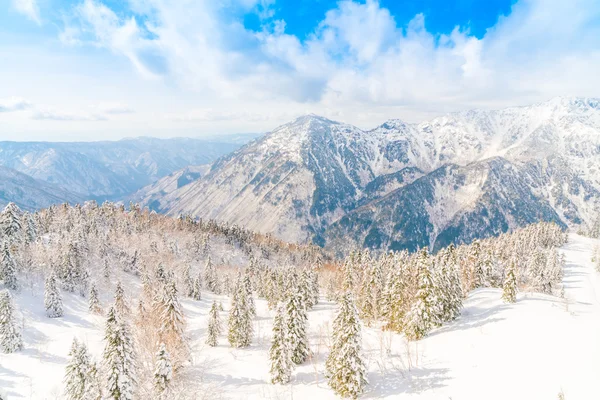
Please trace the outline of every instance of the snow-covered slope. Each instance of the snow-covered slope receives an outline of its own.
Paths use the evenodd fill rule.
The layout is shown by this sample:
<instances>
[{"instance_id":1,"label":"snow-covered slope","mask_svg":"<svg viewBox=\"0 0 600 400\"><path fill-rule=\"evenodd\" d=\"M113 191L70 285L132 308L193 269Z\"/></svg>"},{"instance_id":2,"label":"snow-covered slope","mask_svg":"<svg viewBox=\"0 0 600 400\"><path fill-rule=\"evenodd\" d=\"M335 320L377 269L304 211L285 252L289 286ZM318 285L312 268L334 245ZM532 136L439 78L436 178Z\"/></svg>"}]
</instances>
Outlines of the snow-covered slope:
<instances>
[{"instance_id":1,"label":"snow-covered slope","mask_svg":"<svg viewBox=\"0 0 600 400\"><path fill-rule=\"evenodd\" d=\"M30 211L47 207L53 204L58 204L68 202L73 204L83 201L82 197L54 185L38 180L32 178L24 174L12 169L0 166L0 208L4 208L9 202L13 202L18 205L21 209Z\"/></svg>"},{"instance_id":2,"label":"snow-covered slope","mask_svg":"<svg viewBox=\"0 0 600 400\"><path fill-rule=\"evenodd\" d=\"M600 397L600 390L596 383L600 370L600 278L591 261L591 250L600 242L571 234L569 242L561 250L566 256L564 299L540 294L520 293L515 304L504 304L498 289L479 289L469 294L460 318L436 330L419 342L407 343L402 336L376 327L363 329L363 345L370 379L365 398L446 400L450 398L463 400L496 399L556 399L561 391L567 400L588 400ZM335 304L323 301L309 312L310 347L315 354L312 361L296 367L290 384L282 386L270 384L268 353L273 312L269 312L263 300L257 300L258 315L254 322L255 340L248 349L232 349L220 338L221 345L213 348L204 345L208 314L213 299L222 300L227 312L227 298L206 293L201 301L183 300L191 341L193 365L188 368L210 398L247 399L336 399L324 376L324 367ZM65 318L51 319L44 316L43 295L39 289L24 288L16 298L18 312L25 324L24 350L8 355L0 354L0 386L10 399L60 399L67 357L72 338L76 336L87 344L93 357L99 360L102 350L103 318L90 315L85 300L76 295L64 295ZM128 286L134 292L137 284Z\"/></svg>"},{"instance_id":3,"label":"snow-covered slope","mask_svg":"<svg viewBox=\"0 0 600 400\"><path fill-rule=\"evenodd\" d=\"M549 218L573 226L590 223L600 207L600 99L556 98L544 103L495 111L476 110L446 115L420 124L408 124L398 120L391 120L372 130L368 131L312 115L302 117L277 129L234 153L219 160L205 177L152 201L163 211L173 214L183 213L205 218L214 218L264 232L274 233L287 240L311 240L325 245L329 237L350 237L357 245L379 246L386 241L365 242L368 233L356 230L359 225L375 226L399 236L413 234L407 231L399 231L415 211L407 208L382 210L385 215L395 214L395 219L371 219L362 211L388 205L387 196L398 197L410 190L406 187L418 179L435 180L440 168L453 165L475 171L500 159L505 169L517 178L503 179L498 168L498 180L479 179L454 198L455 186L465 189L463 183L450 180L436 183L437 188L429 194L413 190L411 202L425 209L417 225L434 224L422 234L428 238L417 245L434 245L438 234L444 232L449 235L444 241L469 241L475 235L497 233L536 220ZM527 215L508 217L506 211L497 211L503 216L482 214L490 209L501 210L511 207L518 203L528 204ZM466 234L455 226L455 217L464 219L461 224L478 224L479 219L489 220L483 233L479 227ZM361 224L351 224L353 230L344 230L343 218L354 219L358 212ZM490 203L484 209L475 207L482 199Z\"/></svg>"},{"instance_id":4,"label":"snow-covered slope","mask_svg":"<svg viewBox=\"0 0 600 400\"><path fill-rule=\"evenodd\" d=\"M0 165L15 169L32 177L66 188L70 191L89 197L102 197L115 198L129 194L144 186L152 183L156 180L189 165L198 165L212 162L217 158L239 147L237 144L212 142L202 140L177 138L173 139L136 138L117 141L53 143L49 142L0 142Z\"/></svg>"}]
</instances>

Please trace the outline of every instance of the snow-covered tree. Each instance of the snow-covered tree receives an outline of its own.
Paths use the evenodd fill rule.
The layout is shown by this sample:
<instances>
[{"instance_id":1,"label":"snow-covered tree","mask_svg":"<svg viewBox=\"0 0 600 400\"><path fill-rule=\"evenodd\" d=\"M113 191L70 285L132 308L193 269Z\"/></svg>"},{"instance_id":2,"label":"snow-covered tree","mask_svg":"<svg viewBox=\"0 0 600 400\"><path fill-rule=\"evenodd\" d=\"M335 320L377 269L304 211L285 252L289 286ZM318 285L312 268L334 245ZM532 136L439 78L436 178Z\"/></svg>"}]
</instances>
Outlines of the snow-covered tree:
<instances>
[{"instance_id":1,"label":"snow-covered tree","mask_svg":"<svg viewBox=\"0 0 600 400\"><path fill-rule=\"evenodd\" d=\"M198 273L197 277L193 280L193 283L191 296L193 299L198 301L201 300L202 296L201 291L202 293L202 277L201 273Z\"/></svg>"},{"instance_id":2,"label":"snow-covered tree","mask_svg":"<svg viewBox=\"0 0 600 400\"><path fill-rule=\"evenodd\" d=\"M300 292L299 287L295 286L290 288L285 305L286 311L286 319L288 326L287 332L290 338L290 344L292 355L292 361L297 364L303 363L308 357L310 353L308 346L307 329L307 324L308 318L303 296Z\"/></svg>"},{"instance_id":3,"label":"snow-covered tree","mask_svg":"<svg viewBox=\"0 0 600 400\"><path fill-rule=\"evenodd\" d=\"M183 281L185 292L187 297L193 297L194 291L194 281L191 276L191 268L189 264L188 264L184 267L183 272Z\"/></svg>"},{"instance_id":4,"label":"snow-covered tree","mask_svg":"<svg viewBox=\"0 0 600 400\"><path fill-rule=\"evenodd\" d=\"M252 318L251 311L248 306L247 295L247 290L240 275L237 280L236 286L231 301L231 306L229 314L228 327L228 341L232 347L248 347L251 343L253 332Z\"/></svg>"},{"instance_id":5,"label":"snow-covered tree","mask_svg":"<svg viewBox=\"0 0 600 400\"><path fill-rule=\"evenodd\" d=\"M3 235L11 242L16 242L20 241L22 232L21 215L21 211L18 206L14 202L10 202L4 209L0 215L0 225Z\"/></svg>"},{"instance_id":6,"label":"snow-covered tree","mask_svg":"<svg viewBox=\"0 0 600 400\"><path fill-rule=\"evenodd\" d=\"M14 290L18 290L18 284L16 270L16 264L11 254L9 247L8 240L4 240L2 247L0 251L0 276L3 280L5 285L8 289Z\"/></svg>"},{"instance_id":7,"label":"snow-covered tree","mask_svg":"<svg viewBox=\"0 0 600 400\"><path fill-rule=\"evenodd\" d=\"M35 242L37 238L37 228L34 220L31 214L27 212L25 212L22 217L22 225L24 232L24 237L25 243L30 244Z\"/></svg>"},{"instance_id":8,"label":"snow-covered tree","mask_svg":"<svg viewBox=\"0 0 600 400\"><path fill-rule=\"evenodd\" d=\"M220 319L218 305L214 300L209 313L209 319L207 333L207 338L206 342L209 346L214 347L218 345L218 338L221 333L222 328Z\"/></svg>"},{"instance_id":9,"label":"snow-covered tree","mask_svg":"<svg viewBox=\"0 0 600 400\"><path fill-rule=\"evenodd\" d=\"M96 314L100 314L101 313L101 309L100 302L98 296L98 292L94 283L92 283L89 294L88 307L89 311Z\"/></svg>"},{"instance_id":10,"label":"snow-covered tree","mask_svg":"<svg viewBox=\"0 0 600 400\"><path fill-rule=\"evenodd\" d=\"M46 277L44 295L44 304L47 316L50 318L57 318L63 316L63 306L62 299L58 285L56 275L54 271L51 271L49 275Z\"/></svg>"},{"instance_id":11,"label":"snow-covered tree","mask_svg":"<svg viewBox=\"0 0 600 400\"><path fill-rule=\"evenodd\" d=\"M120 281L118 281L116 285L114 300L114 305L115 311L119 313L121 317L129 315L130 311L130 308L127 301L124 289Z\"/></svg>"},{"instance_id":12,"label":"snow-covered tree","mask_svg":"<svg viewBox=\"0 0 600 400\"><path fill-rule=\"evenodd\" d=\"M515 270L516 269L514 260L511 260L508 266L503 286L503 290L502 299L507 303L512 303L516 302L517 286L517 281L516 277Z\"/></svg>"},{"instance_id":13,"label":"snow-covered tree","mask_svg":"<svg viewBox=\"0 0 600 400\"><path fill-rule=\"evenodd\" d=\"M273 335L269 355L271 366L270 370L271 378L271 382L275 384L277 383L284 384L289 382L293 366L291 342L288 330L287 312L283 304L279 303L273 323Z\"/></svg>"},{"instance_id":14,"label":"snow-covered tree","mask_svg":"<svg viewBox=\"0 0 600 400\"><path fill-rule=\"evenodd\" d=\"M103 394L99 372L97 368L96 362L91 362L88 373L88 379L86 385L85 394L83 398L86 400L103 400Z\"/></svg>"},{"instance_id":15,"label":"snow-covered tree","mask_svg":"<svg viewBox=\"0 0 600 400\"><path fill-rule=\"evenodd\" d=\"M253 296L253 290L251 281L250 270L246 269L244 273L243 284L246 290L247 307L251 316L252 317L256 316L256 307Z\"/></svg>"},{"instance_id":16,"label":"snow-covered tree","mask_svg":"<svg viewBox=\"0 0 600 400\"><path fill-rule=\"evenodd\" d=\"M133 400L137 383L136 378L136 365L134 348L132 335L126 321L121 319L121 314L117 313L113 305L108 311L105 332L105 347L103 355L104 362L107 373L107 384L106 391L107 398L115 400Z\"/></svg>"},{"instance_id":17,"label":"snow-covered tree","mask_svg":"<svg viewBox=\"0 0 600 400\"><path fill-rule=\"evenodd\" d=\"M67 399L72 400L87 400L86 395L86 389L91 383L90 369L91 363L87 348L85 344L81 343L74 337L69 355L70 358L66 367L65 382L65 394Z\"/></svg>"},{"instance_id":18,"label":"snow-covered tree","mask_svg":"<svg viewBox=\"0 0 600 400\"><path fill-rule=\"evenodd\" d=\"M164 343L166 343L171 352L184 349L186 344L185 333L185 319L180 301L179 301L177 288L175 282L171 280L167 284L160 302L159 307L161 326L160 331L160 335Z\"/></svg>"},{"instance_id":19,"label":"snow-covered tree","mask_svg":"<svg viewBox=\"0 0 600 400\"><path fill-rule=\"evenodd\" d=\"M166 399L169 393L170 388L173 375L173 368L169 354L164 343L160 343L158 352L156 353L156 357L154 373L154 386L158 399Z\"/></svg>"},{"instance_id":20,"label":"snow-covered tree","mask_svg":"<svg viewBox=\"0 0 600 400\"><path fill-rule=\"evenodd\" d=\"M214 293L218 293L219 284L218 283L218 278L217 274L216 269L210 257L208 257L206 264L204 268L204 282L206 286L206 289Z\"/></svg>"},{"instance_id":21,"label":"snow-covered tree","mask_svg":"<svg viewBox=\"0 0 600 400\"><path fill-rule=\"evenodd\" d=\"M333 329L332 346L326 362L326 373L329 385L336 393L343 397L356 398L363 392L365 387L368 382L366 368L362 354L361 325L356 307L350 293L347 293L341 298L339 310L333 323Z\"/></svg>"},{"instance_id":22,"label":"snow-covered tree","mask_svg":"<svg viewBox=\"0 0 600 400\"><path fill-rule=\"evenodd\" d=\"M0 292L0 346L3 353L11 353L22 349L23 345L22 337L15 321L15 309L12 297L9 291L5 289Z\"/></svg>"},{"instance_id":23,"label":"snow-covered tree","mask_svg":"<svg viewBox=\"0 0 600 400\"><path fill-rule=\"evenodd\" d=\"M428 334L431 329L440 323L437 317L441 314L439 308L440 304L437 298L429 263L429 257L425 248L419 255L417 262L418 284L418 290L416 295L416 299L410 310L405 317L404 330L407 337L412 340L419 340Z\"/></svg>"}]
</instances>

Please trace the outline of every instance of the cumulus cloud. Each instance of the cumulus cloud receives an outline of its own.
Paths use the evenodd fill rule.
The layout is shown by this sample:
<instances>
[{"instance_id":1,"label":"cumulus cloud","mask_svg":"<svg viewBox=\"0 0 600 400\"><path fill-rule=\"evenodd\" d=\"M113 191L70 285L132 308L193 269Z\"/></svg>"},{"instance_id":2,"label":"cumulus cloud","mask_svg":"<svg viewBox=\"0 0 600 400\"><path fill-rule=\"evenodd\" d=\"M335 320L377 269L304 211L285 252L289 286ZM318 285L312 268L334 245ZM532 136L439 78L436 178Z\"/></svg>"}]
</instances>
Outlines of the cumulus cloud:
<instances>
[{"instance_id":1,"label":"cumulus cloud","mask_svg":"<svg viewBox=\"0 0 600 400\"><path fill-rule=\"evenodd\" d=\"M495 25L480 39L462 27L457 27L447 35L428 31L426 15L417 15L405 26L400 26L387 9L374 0L363 2L344 0L327 13L311 35L302 39L286 32L285 21L274 21L268 11L273 3L262 0L229 0L245 10L263 10L264 25L260 32L248 30L236 18L224 18L218 2L203 0L184 2L176 0L134 0L129 13L117 13L99 0L85 0L76 6L62 36L64 42L86 44L105 48L128 59L137 71L146 78L159 79L208 99L264 104L277 104L281 107L302 108L306 105L339 110L348 115L370 119L407 109L418 115L475 107L496 107L542 100L558 95L596 95L600 90L600 23L600 2L593 0L520 0L514 4L509 15L500 17ZM252 118L252 113L213 110L192 118L196 120Z\"/></svg>"},{"instance_id":2,"label":"cumulus cloud","mask_svg":"<svg viewBox=\"0 0 600 400\"><path fill-rule=\"evenodd\" d=\"M38 5L36 0L13 0L13 7L20 13L24 15L39 25L41 22L40 14Z\"/></svg>"},{"instance_id":3,"label":"cumulus cloud","mask_svg":"<svg viewBox=\"0 0 600 400\"><path fill-rule=\"evenodd\" d=\"M28 109L32 107L31 103L21 98L15 97L0 99L0 112L11 112L24 110Z\"/></svg>"}]
</instances>

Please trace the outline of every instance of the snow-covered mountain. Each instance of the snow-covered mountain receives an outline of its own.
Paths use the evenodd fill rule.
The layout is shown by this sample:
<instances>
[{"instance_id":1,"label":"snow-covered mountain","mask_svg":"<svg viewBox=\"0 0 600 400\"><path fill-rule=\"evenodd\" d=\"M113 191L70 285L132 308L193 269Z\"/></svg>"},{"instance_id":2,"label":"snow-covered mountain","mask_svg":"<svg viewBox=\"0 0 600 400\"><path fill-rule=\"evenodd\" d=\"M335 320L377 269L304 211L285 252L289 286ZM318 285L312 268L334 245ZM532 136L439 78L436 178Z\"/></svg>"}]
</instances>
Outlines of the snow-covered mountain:
<instances>
[{"instance_id":1,"label":"snow-covered mountain","mask_svg":"<svg viewBox=\"0 0 600 400\"><path fill-rule=\"evenodd\" d=\"M556 98L544 103L493 111L476 110L450 114L417 125L391 120L370 131L311 115L302 117L277 129L216 162L206 176L152 201L158 208L171 214L186 213L205 218L215 218L263 232L271 232L287 240L314 240L321 244L367 245L376 248L411 248L428 245L438 247L452 241L469 241L478 236L486 236L542 219L572 225L589 224L600 206L600 99Z\"/></svg>"},{"instance_id":2,"label":"snow-covered mountain","mask_svg":"<svg viewBox=\"0 0 600 400\"><path fill-rule=\"evenodd\" d=\"M38 209L47 207L53 204L57 204L66 202L73 203L83 202L83 198L54 185L38 180L34 179L29 176L12 169L0 166L0 208L4 208L9 202L13 202L22 209L32 211Z\"/></svg>"},{"instance_id":3,"label":"snow-covered mountain","mask_svg":"<svg viewBox=\"0 0 600 400\"><path fill-rule=\"evenodd\" d=\"M48 142L0 142L0 165L15 169L32 177L62 187L86 197L117 198L131 193L142 187L150 184L158 179L186 166L209 163L239 147L238 144L210 142L204 140L179 138L173 139L137 138L117 141L56 143Z\"/></svg>"}]
</instances>

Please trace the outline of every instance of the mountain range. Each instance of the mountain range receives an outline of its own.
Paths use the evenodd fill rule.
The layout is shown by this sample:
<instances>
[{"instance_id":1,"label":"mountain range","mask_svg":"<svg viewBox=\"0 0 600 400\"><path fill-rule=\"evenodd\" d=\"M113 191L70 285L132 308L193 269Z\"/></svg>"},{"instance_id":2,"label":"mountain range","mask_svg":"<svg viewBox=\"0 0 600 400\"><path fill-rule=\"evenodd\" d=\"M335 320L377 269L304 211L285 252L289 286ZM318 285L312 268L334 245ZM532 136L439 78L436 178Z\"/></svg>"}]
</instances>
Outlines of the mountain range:
<instances>
[{"instance_id":1,"label":"mountain range","mask_svg":"<svg viewBox=\"0 0 600 400\"><path fill-rule=\"evenodd\" d=\"M596 217L600 204L600 100L588 98L556 98L543 103L499 110L474 110L450 114L417 124L392 119L369 131L314 115L303 116L220 158L202 176L162 190L143 188L136 195L161 212L221 220L280 237L289 241L311 241L343 252L359 245L378 250L393 249L439 248L451 242L461 243L496 234L540 220L553 221L564 227L588 225Z\"/></svg>"},{"instance_id":2,"label":"mountain range","mask_svg":"<svg viewBox=\"0 0 600 400\"><path fill-rule=\"evenodd\" d=\"M107 199L120 199L149 184L179 169L192 165L209 164L219 157L240 147L240 144L215 142L197 139L180 138L170 139L160 139L144 137L117 141L83 142L0 142L0 166L12 169L53 186L58 190L72 193L75 197L100 200ZM73 196L66 196L65 201Z\"/></svg>"}]
</instances>

